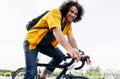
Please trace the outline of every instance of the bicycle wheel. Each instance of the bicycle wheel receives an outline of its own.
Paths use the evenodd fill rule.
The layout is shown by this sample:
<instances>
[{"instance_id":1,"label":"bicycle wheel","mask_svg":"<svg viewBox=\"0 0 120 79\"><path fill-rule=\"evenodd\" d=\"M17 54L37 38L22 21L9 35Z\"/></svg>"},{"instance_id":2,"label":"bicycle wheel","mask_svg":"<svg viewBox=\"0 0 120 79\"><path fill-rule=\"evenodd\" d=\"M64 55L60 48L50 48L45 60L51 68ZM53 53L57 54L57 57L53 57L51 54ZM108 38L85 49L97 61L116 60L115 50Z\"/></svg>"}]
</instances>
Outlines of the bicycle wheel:
<instances>
[{"instance_id":1,"label":"bicycle wheel","mask_svg":"<svg viewBox=\"0 0 120 79\"><path fill-rule=\"evenodd\" d=\"M79 76L75 76L71 75L67 75L66 74L65 79L88 79L90 78Z\"/></svg>"},{"instance_id":2,"label":"bicycle wheel","mask_svg":"<svg viewBox=\"0 0 120 79\"><path fill-rule=\"evenodd\" d=\"M20 68L16 70L12 75L12 79L23 79L24 77L25 72L25 68Z\"/></svg>"},{"instance_id":3,"label":"bicycle wheel","mask_svg":"<svg viewBox=\"0 0 120 79\"><path fill-rule=\"evenodd\" d=\"M80 76L76 77L78 76L71 78L73 79L90 79L86 77L78 77Z\"/></svg>"},{"instance_id":4,"label":"bicycle wheel","mask_svg":"<svg viewBox=\"0 0 120 79\"><path fill-rule=\"evenodd\" d=\"M67 77L69 78L65 78L68 79L90 79L86 77Z\"/></svg>"}]
</instances>

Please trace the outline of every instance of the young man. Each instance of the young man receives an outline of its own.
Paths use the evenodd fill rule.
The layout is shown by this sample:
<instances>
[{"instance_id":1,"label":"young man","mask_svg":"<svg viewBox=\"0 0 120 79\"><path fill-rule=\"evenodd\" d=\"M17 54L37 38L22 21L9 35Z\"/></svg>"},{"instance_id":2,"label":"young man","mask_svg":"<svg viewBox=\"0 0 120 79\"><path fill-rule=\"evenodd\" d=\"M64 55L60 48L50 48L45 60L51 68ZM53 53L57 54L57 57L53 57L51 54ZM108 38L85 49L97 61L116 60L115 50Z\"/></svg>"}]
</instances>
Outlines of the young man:
<instances>
[{"instance_id":1,"label":"young man","mask_svg":"<svg viewBox=\"0 0 120 79\"><path fill-rule=\"evenodd\" d=\"M60 8L55 8L49 11L46 15L42 17L39 21L33 28L47 27L50 29L33 29L29 30L25 38L24 44L24 48L26 64L26 73L24 79L34 79L35 74L36 76L37 66L37 58L38 52L40 52L50 57L52 57L52 60L48 63L50 64L57 65L61 63L63 59L63 55L64 55L62 51L57 47L58 43L62 46L71 57L76 59L77 61L81 59L82 55L80 55L79 50L79 49L75 40L73 36L72 29L72 22L76 22L80 21L84 12L82 7L78 2L72 1L68 1L61 5ZM41 78L39 79L45 79L45 77L47 74L51 74L54 70L54 68L46 68L44 72L40 75ZM53 38L52 37L47 38L47 36L46 36L48 31L52 34ZM64 30L61 30L63 22L64 23L66 24L64 28ZM66 38L64 36L65 34L67 37L67 41ZM88 64L90 64L90 61L87 61ZM43 43L44 40L44 45ZM50 39L52 38L52 40ZM48 43L47 45L47 41Z\"/></svg>"}]
</instances>

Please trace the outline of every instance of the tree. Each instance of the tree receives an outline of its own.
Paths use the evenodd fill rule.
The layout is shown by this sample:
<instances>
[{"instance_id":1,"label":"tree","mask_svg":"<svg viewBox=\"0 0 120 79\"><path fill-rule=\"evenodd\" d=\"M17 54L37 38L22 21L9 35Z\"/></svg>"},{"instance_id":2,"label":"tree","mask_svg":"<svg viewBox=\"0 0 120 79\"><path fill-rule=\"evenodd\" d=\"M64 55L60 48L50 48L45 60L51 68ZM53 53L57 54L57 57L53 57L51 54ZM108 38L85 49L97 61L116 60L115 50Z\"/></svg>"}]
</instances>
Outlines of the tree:
<instances>
[{"instance_id":1,"label":"tree","mask_svg":"<svg viewBox=\"0 0 120 79\"><path fill-rule=\"evenodd\" d=\"M95 67L91 67L90 69L86 71L85 75L89 77L91 79L103 79L102 76L102 74L99 67L93 68Z\"/></svg>"}]
</instances>

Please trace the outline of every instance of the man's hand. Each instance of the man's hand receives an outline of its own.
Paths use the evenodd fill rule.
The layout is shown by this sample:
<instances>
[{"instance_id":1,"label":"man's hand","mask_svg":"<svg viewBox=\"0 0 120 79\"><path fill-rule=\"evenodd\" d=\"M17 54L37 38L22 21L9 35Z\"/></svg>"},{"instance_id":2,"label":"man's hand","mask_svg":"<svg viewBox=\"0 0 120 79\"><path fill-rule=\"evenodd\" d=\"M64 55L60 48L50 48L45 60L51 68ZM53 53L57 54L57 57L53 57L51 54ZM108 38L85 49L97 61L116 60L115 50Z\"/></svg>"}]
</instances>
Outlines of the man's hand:
<instances>
[{"instance_id":1,"label":"man's hand","mask_svg":"<svg viewBox=\"0 0 120 79\"><path fill-rule=\"evenodd\" d=\"M86 58L86 62L88 66L89 65L91 64L90 56L86 55L82 55L82 58Z\"/></svg>"},{"instance_id":2,"label":"man's hand","mask_svg":"<svg viewBox=\"0 0 120 79\"><path fill-rule=\"evenodd\" d=\"M77 61L81 61L80 60L82 56L79 51L78 49L73 48L69 50L67 50L67 52L71 57L72 58L76 59Z\"/></svg>"},{"instance_id":3,"label":"man's hand","mask_svg":"<svg viewBox=\"0 0 120 79\"><path fill-rule=\"evenodd\" d=\"M91 63L90 56L86 55L81 55L79 51L80 50L78 50L74 48L73 48L69 50L67 50L67 52L71 57L72 58L77 59L75 60L80 61L81 58L86 58L87 57L86 61L87 65L90 65Z\"/></svg>"}]
</instances>

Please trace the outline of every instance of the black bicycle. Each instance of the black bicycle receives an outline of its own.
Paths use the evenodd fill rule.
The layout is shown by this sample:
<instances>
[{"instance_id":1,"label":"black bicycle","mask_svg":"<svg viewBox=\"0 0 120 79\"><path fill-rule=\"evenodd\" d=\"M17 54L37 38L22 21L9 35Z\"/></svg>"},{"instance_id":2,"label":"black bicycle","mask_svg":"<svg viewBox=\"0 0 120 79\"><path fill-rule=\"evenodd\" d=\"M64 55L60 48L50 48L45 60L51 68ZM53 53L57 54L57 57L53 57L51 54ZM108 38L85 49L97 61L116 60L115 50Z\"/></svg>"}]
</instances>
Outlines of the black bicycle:
<instances>
[{"instance_id":1,"label":"black bicycle","mask_svg":"<svg viewBox=\"0 0 120 79\"><path fill-rule=\"evenodd\" d=\"M54 79L89 79L89 78L81 76L76 76L71 74L71 72L67 73L66 73L70 68L69 67L73 65L75 61L75 59L73 59L68 55L69 56L64 56L64 61L63 62L65 63L58 65L54 65L41 63L37 63L37 67L51 67L49 68L53 67L51 68L58 68L63 70L57 75L58 76ZM23 67L18 69L12 74L12 79L23 79L24 77L25 72L25 68ZM75 68L73 69L78 70L82 68L83 68L84 64L85 66L85 61L86 61L88 60L86 59L90 57L85 57L86 58L81 58L80 62L81 62L80 66L78 66ZM39 79L38 78L37 74L38 75L37 73L35 79ZM82 51L79 52L82 54L84 54L84 52ZM69 62L66 60L71 59Z\"/></svg>"}]
</instances>

